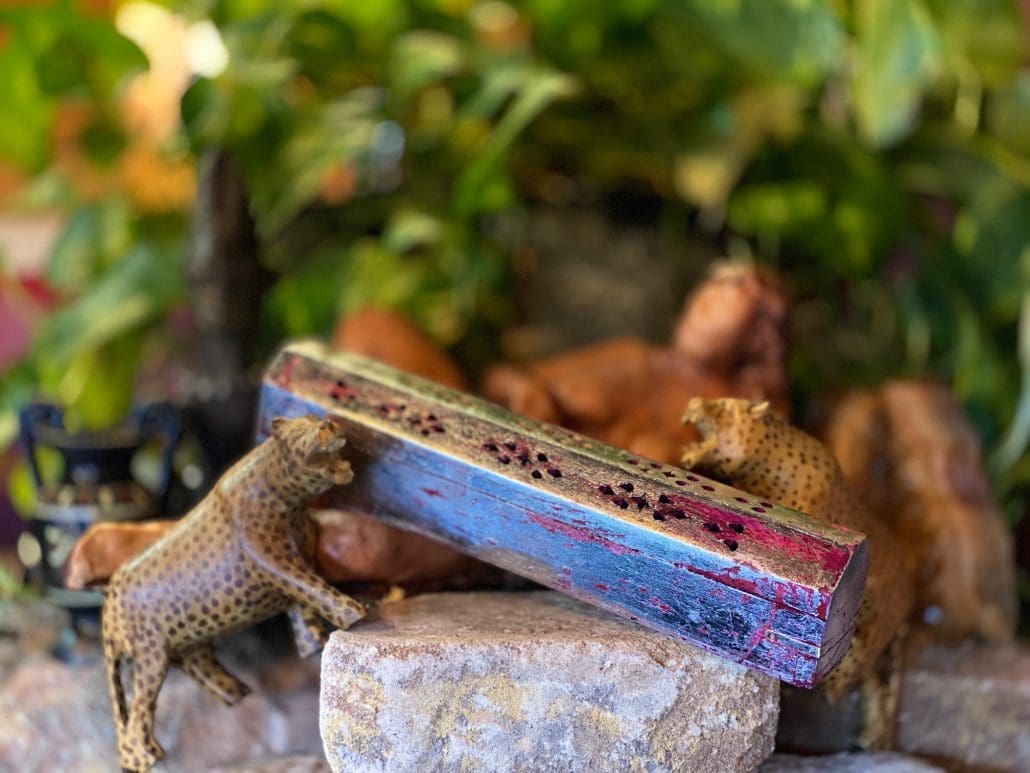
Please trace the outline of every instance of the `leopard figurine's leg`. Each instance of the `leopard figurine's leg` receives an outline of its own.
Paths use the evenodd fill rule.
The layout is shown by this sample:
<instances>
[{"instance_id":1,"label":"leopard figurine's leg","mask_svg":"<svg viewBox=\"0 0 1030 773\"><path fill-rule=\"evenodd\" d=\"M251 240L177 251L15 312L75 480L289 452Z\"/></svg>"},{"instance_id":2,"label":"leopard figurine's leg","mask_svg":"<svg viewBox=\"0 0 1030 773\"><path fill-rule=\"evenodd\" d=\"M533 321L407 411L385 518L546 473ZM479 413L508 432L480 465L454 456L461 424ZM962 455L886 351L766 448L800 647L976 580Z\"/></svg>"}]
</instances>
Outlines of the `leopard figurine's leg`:
<instances>
[{"instance_id":1,"label":"leopard figurine's leg","mask_svg":"<svg viewBox=\"0 0 1030 773\"><path fill-rule=\"evenodd\" d=\"M718 440L717 435L713 434L699 441L685 446L683 449L680 460L680 467L687 470L693 469L699 465L709 453L718 448Z\"/></svg>"},{"instance_id":2,"label":"leopard figurine's leg","mask_svg":"<svg viewBox=\"0 0 1030 773\"><path fill-rule=\"evenodd\" d=\"M157 696L167 673L169 662L167 655L161 648L147 653L134 654L132 696L125 732L119 737L119 753L122 766L130 771L146 771L164 757L164 751L154 737L154 718Z\"/></svg>"},{"instance_id":3,"label":"leopard figurine's leg","mask_svg":"<svg viewBox=\"0 0 1030 773\"><path fill-rule=\"evenodd\" d=\"M288 614L298 654L302 658L307 657L321 650L328 640L328 635L324 626L316 613L302 606L294 606L289 610Z\"/></svg>"},{"instance_id":4,"label":"leopard figurine's leg","mask_svg":"<svg viewBox=\"0 0 1030 773\"><path fill-rule=\"evenodd\" d=\"M318 614L342 630L348 628L354 623L365 616L366 611L363 605L333 587L304 562L300 556L293 554L285 554L274 558L266 564L267 580L274 588L296 604L305 609L307 615Z\"/></svg>"},{"instance_id":5,"label":"leopard figurine's leg","mask_svg":"<svg viewBox=\"0 0 1030 773\"><path fill-rule=\"evenodd\" d=\"M217 661L210 645L205 644L192 649L181 657L181 669L196 680L199 684L228 705L232 705L240 701L250 693L249 687L224 669Z\"/></svg>"}]
</instances>

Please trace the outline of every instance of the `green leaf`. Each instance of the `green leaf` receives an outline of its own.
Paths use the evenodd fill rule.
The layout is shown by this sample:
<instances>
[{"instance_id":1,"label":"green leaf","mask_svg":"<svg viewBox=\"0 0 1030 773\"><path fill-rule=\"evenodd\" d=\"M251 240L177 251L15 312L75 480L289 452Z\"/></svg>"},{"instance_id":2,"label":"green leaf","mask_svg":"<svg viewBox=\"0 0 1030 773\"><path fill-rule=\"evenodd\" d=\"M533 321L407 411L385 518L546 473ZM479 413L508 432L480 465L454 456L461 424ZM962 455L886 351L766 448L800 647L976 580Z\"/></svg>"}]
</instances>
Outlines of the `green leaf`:
<instances>
[{"instance_id":1,"label":"green leaf","mask_svg":"<svg viewBox=\"0 0 1030 773\"><path fill-rule=\"evenodd\" d=\"M506 154L519 135L540 113L557 100L575 94L575 82L569 76L551 71L528 71L517 95L482 147L462 173L457 183L454 196L454 206L459 213L466 216L496 208L496 202L492 207L488 196L498 183L497 177L505 171Z\"/></svg>"},{"instance_id":2,"label":"green leaf","mask_svg":"<svg viewBox=\"0 0 1030 773\"><path fill-rule=\"evenodd\" d=\"M993 94L987 106L986 119L987 128L1000 140L1018 153L1030 156L1030 70L1021 70L1005 88Z\"/></svg>"},{"instance_id":3,"label":"green leaf","mask_svg":"<svg viewBox=\"0 0 1030 773\"><path fill-rule=\"evenodd\" d=\"M124 199L114 197L105 199L98 204L82 207L73 213L50 254L47 267L47 278L51 285L58 289L70 292L78 292L84 289L94 276L116 260L128 247L130 236L130 214Z\"/></svg>"},{"instance_id":4,"label":"green leaf","mask_svg":"<svg viewBox=\"0 0 1030 773\"><path fill-rule=\"evenodd\" d=\"M820 185L811 181L793 181L789 182L750 185L740 189L734 194L729 207L728 220L735 229L744 233L765 236L782 237L800 232L816 220L825 216L828 208L825 193Z\"/></svg>"},{"instance_id":5,"label":"green leaf","mask_svg":"<svg viewBox=\"0 0 1030 773\"><path fill-rule=\"evenodd\" d=\"M335 246L314 256L281 278L270 291L266 297L264 312L271 326L275 339L308 335L329 335L336 320L338 300L341 294L346 250Z\"/></svg>"},{"instance_id":6,"label":"green leaf","mask_svg":"<svg viewBox=\"0 0 1030 773\"><path fill-rule=\"evenodd\" d=\"M135 379L144 341L142 331L135 329L112 340L98 349L82 351L74 357L62 382L65 392L59 395L71 421L77 422L85 428L100 428L110 426L123 418L133 405Z\"/></svg>"},{"instance_id":7,"label":"green leaf","mask_svg":"<svg viewBox=\"0 0 1030 773\"><path fill-rule=\"evenodd\" d=\"M116 264L106 270L84 295L48 319L34 345L34 355L42 367L58 371L68 366L74 357L85 351L94 350L129 332L136 330L153 321L183 296L184 290L181 269L182 255L145 242L134 245Z\"/></svg>"},{"instance_id":8,"label":"green leaf","mask_svg":"<svg viewBox=\"0 0 1030 773\"><path fill-rule=\"evenodd\" d=\"M465 61L458 41L451 36L429 31L414 31L401 36L396 42L391 56L389 76L395 100L404 100L423 88L456 74L464 67Z\"/></svg>"},{"instance_id":9,"label":"green leaf","mask_svg":"<svg viewBox=\"0 0 1030 773\"><path fill-rule=\"evenodd\" d=\"M325 104L310 114L298 116L296 127L282 146L266 162L262 174L250 180L253 205L260 216L258 225L264 235L273 234L293 219L297 213L316 198L330 168L365 157L381 115L377 93L361 90ZM289 185L282 185L283 180L289 180Z\"/></svg>"},{"instance_id":10,"label":"green leaf","mask_svg":"<svg viewBox=\"0 0 1030 773\"><path fill-rule=\"evenodd\" d=\"M1019 67L1026 53L1026 39L1022 16L1016 0L927 0L927 4L937 23L946 57L952 70L962 78L971 66L988 87L998 87L1008 82Z\"/></svg>"},{"instance_id":11,"label":"green leaf","mask_svg":"<svg viewBox=\"0 0 1030 773\"><path fill-rule=\"evenodd\" d=\"M423 212L408 209L400 211L391 218L383 237L383 244L389 251L398 254L402 254L417 248L435 244L440 240L443 232L443 226L439 219Z\"/></svg>"},{"instance_id":12,"label":"green leaf","mask_svg":"<svg viewBox=\"0 0 1030 773\"><path fill-rule=\"evenodd\" d=\"M995 172L991 177L985 176L969 201L959 212L955 222L953 237L956 250L961 259L966 290L984 318L993 323L1014 325L1020 314L1024 298L1030 291L1030 194Z\"/></svg>"},{"instance_id":13,"label":"green leaf","mask_svg":"<svg viewBox=\"0 0 1030 773\"><path fill-rule=\"evenodd\" d=\"M730 54L741 62L759 77L812 86L840 67L844 52L845 38L841 22L830 3L813 0L691 0L682 7Z\"/></svg>"},{"instance_id":14,"label":"green leaf","mask_svg":"<svg viewBox=\"0 0 1030 773\"><path fill-rule=\"evenodd\" d=\"M0 115L8 117L0 134L0 156L28 171L37 171L45 164L50 148L50 127L55 109L53 102L41 89L35 68L36 60L32 51L16 34L0 49L0 82L3 86L0 90Z\"/></svg>"},{"instance_id":15,"label":"green leaf","mask_svg":"<svg viewBox=\"0 0 1030 773\"><path fill-rule=\"evenodd\" d=\"M853 82L853 108L860 135L864 141L875 147L883 147L897 142L911 130L925 91L938 75L942 62L940 41L929 14L920 0L859 0L856 4L857 47Z\"/></svg>"}]
</instances>

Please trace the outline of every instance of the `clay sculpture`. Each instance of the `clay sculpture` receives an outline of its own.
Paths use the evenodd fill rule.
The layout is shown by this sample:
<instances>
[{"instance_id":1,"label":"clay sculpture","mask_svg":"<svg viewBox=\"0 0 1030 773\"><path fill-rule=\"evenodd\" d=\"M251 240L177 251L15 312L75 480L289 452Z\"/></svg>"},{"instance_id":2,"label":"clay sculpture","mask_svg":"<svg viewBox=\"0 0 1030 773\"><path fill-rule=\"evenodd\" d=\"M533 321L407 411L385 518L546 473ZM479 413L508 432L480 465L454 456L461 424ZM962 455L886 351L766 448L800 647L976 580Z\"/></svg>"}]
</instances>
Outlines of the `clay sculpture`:
<instances>
[{"instance_id":1,"label":"clay sculpture","mask_svg":"<svg viewBox=\"0 0 1030 773\"><path fill-rule=\"evenodd\" d=\"M822 434L837 458L849 482L870 509L896 528L908 550L917 556L919 569L915 615L935 638L961 639L970 635L997 641L1011 640L1018 620L1013 545L1001 511L993 498L983 462L977 432L948 388L928 381L904 380L889 382L877 389L847 394L834 406Z\"/></svg>"},{"instance_id":2,"label":"clay sculpture","mask_svg":"<svg viewBox=\"0 0 1030 773\"><path fill-rule=\"evenodd\" d=\"M675 464L683 445L697 439L694 429L680 422L683 407L692 395L710 398L733 396L770 401L774 410L784 416L788 409L785 363L788 299L780 279L758 265L718 264L687 300L670 346L658 347L637 338L614 339L521 365L501 364L487 371L482 386L483 395L517 413L565 427L659 462Z\"/></svg>"},{"instance_id":3,"label":"clay sculpture","mask_svg":"<svg viewBox=\"0 0 1030 773\"><path fill-rule=\"evenodd\" d=\"M165 754L153 735L156 699L170 664L178 666L228 705L241 700L250 690L216 662L210 643L214 637L243 628L295 606L295 636L300 622L306 623L312 646L322 634L319 616L344 629L366 614L361 604L333 588L314 571L305 554L313 545L305 507L311 499L334 486L351 482L351 464L341 456L346 439L335 422L305 417L273 420L271 437L226 471L209 495L157 542L123 566L112 576L103 611L102 634L122 767L135 771L149 769ZM127 657L133 660L131 700L127 705L120 670Z\"/></svg>"}]
</instances>

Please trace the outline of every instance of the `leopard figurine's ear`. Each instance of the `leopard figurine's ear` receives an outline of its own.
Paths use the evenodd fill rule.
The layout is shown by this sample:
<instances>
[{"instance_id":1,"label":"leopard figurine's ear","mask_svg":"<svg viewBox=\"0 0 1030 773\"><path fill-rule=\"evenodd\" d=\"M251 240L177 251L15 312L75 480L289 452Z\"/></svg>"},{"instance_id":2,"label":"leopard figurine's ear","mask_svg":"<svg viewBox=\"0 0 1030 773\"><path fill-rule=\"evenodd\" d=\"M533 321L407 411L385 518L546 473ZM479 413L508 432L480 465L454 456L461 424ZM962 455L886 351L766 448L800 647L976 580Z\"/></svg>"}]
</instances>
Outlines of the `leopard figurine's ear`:
<instances>
[{"instance_id":1,"label":"leopard figurine's ear","mask_svg":"<svg viewBox=\"0 0 1030 773\"><path fill-rule=\"evenodd\" d=\"M273 437L281 439L283 430L288 422L289 420L287 417L279 416L272 419L271 424L271 434Z\"/></svg>"},{"instance_id":2,"label":"leopard figurine's ear","mask_svg":"<svg viewBox=\"0 0 1030 773\"><path fill-rule=\"evenodd\" d=\"M769 401L763 401L763 402L752 404L750 407L750 413L756 418L761 418L768 414L770 407Z\"/></svg>"}]
</instances>

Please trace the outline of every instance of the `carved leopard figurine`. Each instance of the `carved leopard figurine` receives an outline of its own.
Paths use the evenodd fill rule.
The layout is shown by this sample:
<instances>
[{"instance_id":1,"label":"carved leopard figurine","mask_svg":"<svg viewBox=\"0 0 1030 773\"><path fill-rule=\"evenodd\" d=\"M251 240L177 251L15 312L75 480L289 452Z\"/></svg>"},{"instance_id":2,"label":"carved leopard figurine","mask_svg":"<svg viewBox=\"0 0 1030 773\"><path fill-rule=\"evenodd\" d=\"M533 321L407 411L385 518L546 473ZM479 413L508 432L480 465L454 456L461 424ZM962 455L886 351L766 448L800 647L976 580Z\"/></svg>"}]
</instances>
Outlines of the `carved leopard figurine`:
<instances>
[{"instance_id":1,"label":"carved leopard figurine","mask_svg":"<svg viewBox=\"0 0 1030 773\"><path fill-rule=\"evenodd\" d=\"M321 633L318 615L345 629L366 614L363 607L318 576L304 555L311 542L305 507L314 496L353 479L350 464L341 455L345 440L338 425L330 421L309 417L273 420L271 437L234 465L218 482L209 495L157 542L123 566L112 576L103 610L102 633L122 767L136 771L149 769L165 754L153 735L155 701L170 664L178 666L225 703L234 704L250 691L216 662L211 645L213 637L244 628L294 606L301 611L293 616L295 634L302 620L314 639ZM131 703L127 707L120 667L126 657L133 660ZM317 649L317 642L299 648L303 651Z\"/></svg>"},{"instance_id":2,"label":"carved leopard figurine","mask_svg":"<svg viewBox=\"0 0 1030 773\"><path fill-rule=\"evenodd\" d=\"M824 520L835 522L864 533L868 538L870 560L869 573L850 650L821 686L830 700L836 700L859 681L867 698L866 736L870 745L880 745L890 734L892 706L878 704L893 703L890 686L883 690L876 685L881 658L900 632L912 610L914 598L914 568L895 533L864 507L852 492L837 461L822 443L777 417L769 409L769 404L730 398L711 400L692 398L683 419L697 428L703 439L685 448L680 464L726 482L735 487Z\"/></svg>"}]
</instances>

